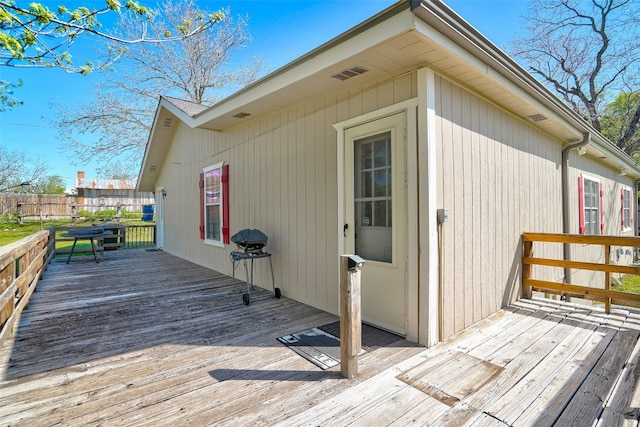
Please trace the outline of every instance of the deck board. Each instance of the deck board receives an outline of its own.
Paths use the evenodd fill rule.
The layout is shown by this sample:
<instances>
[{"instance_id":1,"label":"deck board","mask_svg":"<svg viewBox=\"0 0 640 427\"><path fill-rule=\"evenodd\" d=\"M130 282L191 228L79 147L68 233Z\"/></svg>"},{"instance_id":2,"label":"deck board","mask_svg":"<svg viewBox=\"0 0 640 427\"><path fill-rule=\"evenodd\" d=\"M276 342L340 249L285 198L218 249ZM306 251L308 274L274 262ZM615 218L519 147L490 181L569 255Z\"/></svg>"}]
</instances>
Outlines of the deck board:
<instances>
[{"instance_id":1,"label":"deck board","mask_svg":"<svg viewBox=\"0 0 640 427\"><path fill-rule=\"evenodd\" d=\"M16 337L0 347L0 424L16 426L70 425L74 426L243 425L436 425L440 426L571 425L638 425L640 388L637 381L640 370L640 315L634 310L617 308L608 316L602 308L544 299L521 300L429 349L401 340L370 352L360 358L358 379L342 379L339 366L323 371L276 341L277 337L336 321L336 316L286 298L275 299L268 290L255 289L251 305L242 304L243 283L232 286L231 278L160 251L150 252L139 249L106 252L98 265L89 258L74 258L68 266L60 259L50 265L17 325Z\"/></svg>"}]
</instances>

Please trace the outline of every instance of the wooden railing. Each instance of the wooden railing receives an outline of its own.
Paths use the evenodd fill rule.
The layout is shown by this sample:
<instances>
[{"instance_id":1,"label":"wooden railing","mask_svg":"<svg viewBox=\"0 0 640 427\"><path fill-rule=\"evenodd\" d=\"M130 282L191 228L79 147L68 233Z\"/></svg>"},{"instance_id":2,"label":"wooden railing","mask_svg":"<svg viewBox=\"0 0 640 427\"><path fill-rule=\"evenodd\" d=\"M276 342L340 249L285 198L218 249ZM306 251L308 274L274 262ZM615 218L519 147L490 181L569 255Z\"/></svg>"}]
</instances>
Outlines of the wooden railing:
<instances>
[{"instance_id":1,"label":"wooden railing","mask_svg":"<svg viewBox=\"0 0 640 427\"><path fill-rule=\"evenodd\" d=\"M640 247L640 237L606 236L595 236L560 234L532 233L523 233L523 272L522 277L523 293L525 297L530 298L533 290L549 293L583 298L598 301L605 303L606 312L609 313L612 304L636 307L640 307L640 295L618 291L611 289L611 275L615 273L625 274L640 275L640 267L611 264L611 247ZM603 246L604 251L603 263L599 263L534 257L534 242L540 242L566 244L595 245ZM604 273L604 282L602 287L597 287L568 283L561 283L536 279L532 278L534 265L572 269L595 271Z\"/></svg>"},{"instance_id":2,"label":"wooden railing","mask_svg":"<svg viewBox=\"0 0 640 427\"><path fill-rule=\"evenodd\" d=\"M5 246L0 246L0 346L13 332L15 324L21 313L28 303L30 297L36 287L37 283L54 255L55 251L50 231L44 230L26 237L18 241Z\"/></svg>"},{"instance_id":3,"label":"wooden railing","mask_svg":"<svg viewBox=\"0 0 640 427\"><path fill-rule=\"evenodd\" d=\"M147 224L143 225L127 225L123 231L123 245L127 248L134 248L153 247L156 243L156 229L154 224Z\"/></svg>"},{"instance_id":4,"label":"wooden railing","mask_svg":"<svg viewBox=\"0 0 640 427\"><path fill-rule=\"evenodd\" d=\"M113 233L99 240L96 250L101 251L128 248L137 248L154 247L156 242L155 237L155 224L133 225L127 225L115 223L104 224L104 229ZM61 235L72 226L60 226L54 228L56 242L74 241L72 237L65 237ZM62 248L58 244L56 250L56 254L67 254L71 251L69 247ZM75 253L79 253L84 252L89 253L93 252L90 247L84 248L76 248Z\"/></svg>"},{"instance_id":5,"label":"wooden railing","mask_svg":"<svg viewBox=\"0 0 640 427\"><path fill-rule=\"evenodd\" d=\"M39 280L54 256L69 253L71 248L56 248L56 242L74 240L61 235L72 226L61 226L38 232L5 246L0 246L0 346L13 333L15 325L22 311L26 306ZM104 227L114 233L105 237L96 250L155 246L155 225L147 225L135 226L128 231L130 227L119 224L109 224ZM74 254L83 252L92 253L92 248L76 247Z\"/></svg>"}]
</instances>

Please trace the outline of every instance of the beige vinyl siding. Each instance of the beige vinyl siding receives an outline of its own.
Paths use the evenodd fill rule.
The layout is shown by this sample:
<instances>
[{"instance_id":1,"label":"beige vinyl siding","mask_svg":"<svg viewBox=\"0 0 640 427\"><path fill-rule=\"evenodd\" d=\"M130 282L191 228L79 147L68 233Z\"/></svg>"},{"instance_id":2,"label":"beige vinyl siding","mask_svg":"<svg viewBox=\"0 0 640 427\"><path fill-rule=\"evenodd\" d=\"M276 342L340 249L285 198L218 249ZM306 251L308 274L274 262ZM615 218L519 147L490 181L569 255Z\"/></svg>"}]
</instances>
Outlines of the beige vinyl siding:
<instances>
[{"instance_id":1,"label":"beige vinyl siding","mask_svg":"<svg viewBox=\"0 0 640 427\"><path fill-rule=\"evenodd\" d=\"M315 99L259 117L249 118L237 126L218 132L196 129L180 124L161 170L157 185L165 187L165 251L230 275L232 267L227 254L235 247L219 248L205 244L199 238L199 198L198 177L204 167L220 162L230 164L230 226L232 235L243 228L259 228L268 235L277 286L282 289L284 295L336 314L338 299L338 241L343 226L338 221L337 135L332 125L417 97L416 73L409 73L369 89ZM437 191L438 207L450 209L450 220L441 226L443 339L486 317L521 295L521 234L526 231L562 233L561 142L536 128L533 123L516 116L442 76L436 75L435 87L436 109ZM593 159L572 154L570 180L576 183L571 190L572 229L577 230L577 175L583 171L601 180L605 185L606 219L607 234L620 234L620 191L622 183L632 187L632 182ZM267 262L256 261L255 283L270 290L270 275ZM561 282L564 274L561 269L536 267L536 278ZM536 256L561 258L562 246L539 244L535 249ZM240 266L235 272L244 281L244 269ZM620 253L620 262L630 259L627 253ZM587 253L590 258L597 259L601 253ZM424 213L420 213L419 222L425 221Z\"/></svg>"},{"instance_id":2,"label":"beige vinyl siding","mask_svg":"<svg viewBox=\"0 0 640 427\"><path fill-rule=\"evenodd\" d=\"M416 96L416 73L411 73L380 84L374 88L312 100L260 117L246 119L244 124L219 132L188 128L185 124L180 125L161 171L157 185L164 185L167 192L165 250L189 260L231 275L231 264L227 255L235 246L229 245L223 249L203 244L199 237L199 208L198 177L203 167L222 161L230 165L230 226L232 235L243 228L258 228L269 236L268 250L273 254L272 258L277 286L281 288L284 295L331 312L337 312L338 264L338 239L341 227L337 222L337 139L332 124L412 98ZM255 261L255 283L271 290L271 280L267 262ZM239 267L235 274L244 280L244 269Z\"/></svg>"},{"instance_id":3,"label":"beige vinyl siding","mask_svg":"<svg viewBox=\"0 0 640 427\"><path fill-rule=\"evenodd\" d=\"M449 221L440 228L442 234L443 338L448 337L489 315L520 295L521 281L521 236L524 231L562 232L561 164L561 149L558 143L529 124L442 77L436 77L436 131L438 158L438 206L449 209ZM561 272L543 271L542 276L551 280L561 279ZM561 248L542 248L536 254L552 251L561 254Z\"/></svg>"}]
</instances>

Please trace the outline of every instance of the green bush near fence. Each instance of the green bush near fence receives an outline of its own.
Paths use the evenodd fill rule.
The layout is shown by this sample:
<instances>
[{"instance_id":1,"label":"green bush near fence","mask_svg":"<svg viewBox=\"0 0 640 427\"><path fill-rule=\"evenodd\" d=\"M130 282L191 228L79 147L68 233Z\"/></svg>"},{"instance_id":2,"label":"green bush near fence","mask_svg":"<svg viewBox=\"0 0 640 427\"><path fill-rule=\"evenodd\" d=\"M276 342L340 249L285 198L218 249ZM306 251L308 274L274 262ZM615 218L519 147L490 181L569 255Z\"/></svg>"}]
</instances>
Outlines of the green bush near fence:
<instances>
[{"instance_id":1,"label":"green bush near fence","mask_svg":"<svg viewBox=\"0 0 640 427\"><path fill-rule=\"evenodd\" d=\"M93 221L110 221L117 217L117 210L106 210L98 212L91 212L82 210L77 213L78 217ZM122 209L120 218L123 219L139 220L143 217L141 211L127 211L126 209Z\"/></svg>"},{"instance_id":2,"label":"green bush near fence","mask_svg":"<svg viewBox=\"0 0 640 427\"><path fill-rule=\"evenodd\" d=\"M12 223L13 222L17 222L18 216L18 212L16 211L12 211L6 213L2 215L1 221L3 225L7 224L7 225Z\"/></svg>"}]
</instances>

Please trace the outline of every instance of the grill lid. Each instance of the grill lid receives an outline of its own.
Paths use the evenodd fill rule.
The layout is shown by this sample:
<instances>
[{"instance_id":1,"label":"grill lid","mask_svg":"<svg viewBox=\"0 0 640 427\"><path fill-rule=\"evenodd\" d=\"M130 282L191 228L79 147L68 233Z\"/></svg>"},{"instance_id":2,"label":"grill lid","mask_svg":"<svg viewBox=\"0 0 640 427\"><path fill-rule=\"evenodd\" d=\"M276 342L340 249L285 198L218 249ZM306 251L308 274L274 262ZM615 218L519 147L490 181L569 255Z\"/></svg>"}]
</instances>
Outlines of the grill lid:
<instances>
[{"instance_id":1,"label":"grill lid","mask_svg":"<svg viewBox=\"0 0 640 427\"><path fill-rule=\"evenodd\" d=\"M238 232L231 237L231 241L242 247L262 247L266 245L268 241L268 237L264 233L257 229L243 229Z\"/></svg>"}]
</instances>

